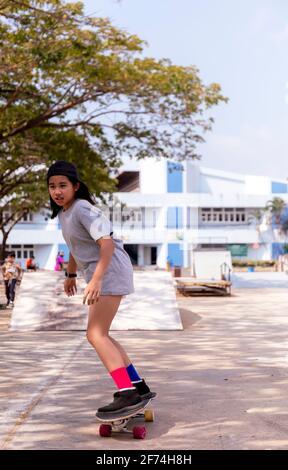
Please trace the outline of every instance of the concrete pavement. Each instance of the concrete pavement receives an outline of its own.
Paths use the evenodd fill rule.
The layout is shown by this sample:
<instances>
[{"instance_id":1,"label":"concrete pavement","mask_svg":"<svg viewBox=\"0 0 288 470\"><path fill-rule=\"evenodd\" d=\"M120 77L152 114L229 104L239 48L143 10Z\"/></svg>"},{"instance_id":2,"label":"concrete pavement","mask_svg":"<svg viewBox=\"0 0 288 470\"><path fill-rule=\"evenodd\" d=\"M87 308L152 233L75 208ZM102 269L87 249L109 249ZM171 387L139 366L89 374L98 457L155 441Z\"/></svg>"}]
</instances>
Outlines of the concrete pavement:
<instances>
[{"instance_id":1,"label":"concrete pavement","mask_svg":"<svg viewBox=\"0 0 288 470\"><path fill-rule=\"evenodd\" d=\"M263 288L283 288L288 289L288 275L284 272L236 272L232 274L231 278L234 288L244 288L248 289Z\"/></svg>"},{"instance_id":2,"label":"concrete pavement","mask_svg":"<svg viewBox=\"0 0 288 470\"><path fill-rule=\"evenodd\" d=\"M106 439L100 438L94 414L97 407L110 401L114 388L112 381L100 363L94 351L86 341L84 332L41 331L26 333L1 332L0 393L0 441L2 449L209 449L288 449L288 341L287 337L288 317L288 296L285 288L233 289L233 297L177 297L184 327L184 331L137 331L113 332L113 336L125 346L134 363L158 395L154 403L156 422L146 424L148 431L145 441L135 441L128 434Z\"/></svg>"}]
</instances>

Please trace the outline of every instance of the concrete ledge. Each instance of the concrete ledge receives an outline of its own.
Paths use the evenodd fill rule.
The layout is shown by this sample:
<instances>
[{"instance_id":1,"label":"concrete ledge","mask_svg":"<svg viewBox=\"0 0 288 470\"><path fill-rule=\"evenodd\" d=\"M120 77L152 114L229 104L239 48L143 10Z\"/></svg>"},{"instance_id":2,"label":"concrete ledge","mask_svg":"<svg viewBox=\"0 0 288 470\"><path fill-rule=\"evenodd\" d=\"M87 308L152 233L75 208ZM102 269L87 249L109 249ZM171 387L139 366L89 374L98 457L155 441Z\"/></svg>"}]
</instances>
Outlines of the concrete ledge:
<instances>
[{"instance_id":1,"label":"concrete ledge","mask_svg":"<svg viewBox=\"0 0 288 470\"><path fill-rule=\"evenodd\" d=\"M45 271L47 272L25 273L18 291L16 301L11 320L10 329L14 331L45 330L86 330L88 306L82 304L83 294L86 284L85 280L81 277L77 279L77 294L69 299L63 291L63 273ZM135 292L123 298L118 312L112 324L112 330L178 330L183 329L176 300L176 295L172 277L170 273L161 271L135 271L134 276Z\"/></svg>"}]
</instances>

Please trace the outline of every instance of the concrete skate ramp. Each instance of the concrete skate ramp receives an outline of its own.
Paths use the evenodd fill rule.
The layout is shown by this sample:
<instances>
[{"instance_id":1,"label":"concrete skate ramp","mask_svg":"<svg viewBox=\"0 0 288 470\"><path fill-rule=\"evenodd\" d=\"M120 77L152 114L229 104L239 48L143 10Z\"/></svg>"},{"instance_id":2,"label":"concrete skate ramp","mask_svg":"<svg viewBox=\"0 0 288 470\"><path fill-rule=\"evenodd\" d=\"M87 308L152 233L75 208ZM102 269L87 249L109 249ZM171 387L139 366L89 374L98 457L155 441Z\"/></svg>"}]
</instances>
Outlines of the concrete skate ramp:
<instances>
[{"instance_id":1,"label":"concrete skate ramp","mask_svg":"<svg viewBox=\"0 0 288 470\"><path fill-rule=\"evenodd\" d=\"M84 289L86 285L85 281L82 277L77 277L77 295L68 298L63 291L64 274L50 271L25 273L15 299L15 305L11 320L10 329L14 331L41 330L86 330L88 311L88 306L82 304ZM128 295L122 299L119 310L112 324L112 330L179 330L183 329L176 298L174 284L170 273L163 271L143 271L134 271L134 277L135 293Z\"/></svg>"}]
</instances>

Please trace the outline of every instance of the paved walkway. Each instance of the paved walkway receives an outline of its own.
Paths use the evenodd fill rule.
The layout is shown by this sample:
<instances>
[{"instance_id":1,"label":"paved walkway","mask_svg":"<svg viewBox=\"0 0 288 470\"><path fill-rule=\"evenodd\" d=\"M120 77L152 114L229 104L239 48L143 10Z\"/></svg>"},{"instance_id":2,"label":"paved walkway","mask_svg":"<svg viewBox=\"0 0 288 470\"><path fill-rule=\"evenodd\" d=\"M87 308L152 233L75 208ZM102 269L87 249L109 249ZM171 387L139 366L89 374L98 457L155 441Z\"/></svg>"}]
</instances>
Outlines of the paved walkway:
<instances>
[{"instance_id":1,"label":"paved walkway","mask_svg":"<svg viewBox=\"0 0 288 470\"><path fill-rule=\"evenodd\" d=\"M284 288L288 290L288 275L284 272L237 272L232 274L231 278L234 288L244 288L248 289L263 288Z\"/></svg>"},{"instance_id":2,"label":"paved walkway","mask_svg":"<svg viewBox=\"0 0 288 470\"><path fill-rule=\"evenodd\" d=\"M0 399L0 447L6 449L211 449L288 449L288 338L288 294L285 288L247 289L234 290L231 298L193 297L177 297L185 330L171 331L142 331L114 332L113 336L123 343L137 366L158 394L154 404L156 419L155 423L147 423L148 433L145 441L134 441L128 434L107 439L99 438L94 413L97 407L110 401L113 391L113 383L85 338L84 332L53 332L41 331L26 333L0 332L0 374L1 378Z\"/></svg>"}]
</instances>

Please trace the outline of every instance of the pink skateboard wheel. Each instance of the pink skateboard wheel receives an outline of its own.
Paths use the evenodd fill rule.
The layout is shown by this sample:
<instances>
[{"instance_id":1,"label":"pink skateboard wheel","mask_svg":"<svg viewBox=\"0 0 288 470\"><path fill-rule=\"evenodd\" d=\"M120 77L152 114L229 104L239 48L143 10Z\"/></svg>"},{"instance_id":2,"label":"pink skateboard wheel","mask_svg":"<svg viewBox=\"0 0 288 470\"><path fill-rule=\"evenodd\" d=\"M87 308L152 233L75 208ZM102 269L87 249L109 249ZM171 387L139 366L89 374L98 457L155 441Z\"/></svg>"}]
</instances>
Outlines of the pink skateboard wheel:
<instances>
[{"instance_id":1,"label":"pink skateboard wheel","mask_svg":"<svg viewBox=\"0 0 288 470\"><path fill-rule=\"evenodd\" d=\"M101 437L110 437L112 433L112 427L109 425L105 424L101 424L99 429L99 433Z\"/></svg>"},{"instance_id":2,"label":"pink skateboard wheel","mask_svg":"<svg viewBox=\"0 0 288 470\"><path fill-rule=\"evenodd\" d=\"M146 428L143 426L135 426L133 429L133 437L136 439L144 439L146 435Z\"/></svg>"}]
</instances>

